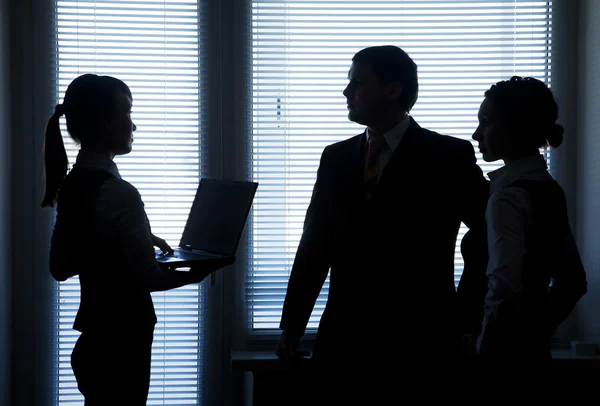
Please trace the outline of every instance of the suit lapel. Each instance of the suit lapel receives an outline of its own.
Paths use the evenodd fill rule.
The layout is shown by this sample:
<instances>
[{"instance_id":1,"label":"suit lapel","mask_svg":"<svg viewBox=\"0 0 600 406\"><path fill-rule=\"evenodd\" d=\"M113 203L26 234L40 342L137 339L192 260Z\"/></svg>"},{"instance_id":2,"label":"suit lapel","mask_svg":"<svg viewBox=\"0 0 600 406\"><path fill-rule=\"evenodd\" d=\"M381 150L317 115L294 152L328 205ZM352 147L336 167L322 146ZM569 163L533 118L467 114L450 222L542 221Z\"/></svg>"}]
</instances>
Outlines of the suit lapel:
<instances>
[{"instance_id":1,"label":"suit lapel","mask_svg":"<svg viewBox=\"0 0 600 406\"><path fill-rule=\"evenodd\" d=\"M363 190L364 186L364 157L366 146L366 131L360 136L356 137L356 143L352 147L352 153L349 162L350 180L351 178L352 189L357 190Z\"/></svg>"}]
</instances>

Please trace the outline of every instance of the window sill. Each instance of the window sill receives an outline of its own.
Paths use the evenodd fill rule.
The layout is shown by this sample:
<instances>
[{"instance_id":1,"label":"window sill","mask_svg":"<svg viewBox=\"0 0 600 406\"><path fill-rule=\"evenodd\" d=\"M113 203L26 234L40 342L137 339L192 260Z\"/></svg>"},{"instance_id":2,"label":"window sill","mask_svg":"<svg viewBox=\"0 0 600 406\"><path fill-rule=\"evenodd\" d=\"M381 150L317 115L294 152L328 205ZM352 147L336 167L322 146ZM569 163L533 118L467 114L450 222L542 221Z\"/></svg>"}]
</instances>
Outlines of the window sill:
<instances>
[{"instance_id":1,"label":"window sill","mask_svg":"<svg viewBox=\"0 0 600 406\"><path fill-rule=\"evenodd\" d=\"M232 372L251 372L267 370L284 370L289 368L291 364L283 361L276 356L272 350L248 350L244 351L231 351L231 366ZM581 356L573 355L569 349L556 348L552 350L554 367L565 368L570 368L600 368L600 355L592 356ZM304 367L309 365L309 356L298 358L294 366L298 367Z\"/></svg>"},{"instance_id":2,"label":"window sill","mask_svg":"<svg viewBox=\"0 0 600 406\"><path fill-rule=\"evenodd\" d=\"M292 368L311 368L311 363L308 356L300 358L293 363L283 361L276 356L272 350L245 350L243 351L232 351L230 356L231 364L233 391L234 396L233 401L233 406L242 406L246 403L244 399L245 393L251 393L254 389L252 384L246 386L244 378L251 374L255 379L258 376L277 376L281 374L270 375L271 371L284 371ZM600 355L594 356L579 356L573 355L569 349L563 348L552 349L553 359L553 368L600 368Z\"/></svg>"}]
</instances>

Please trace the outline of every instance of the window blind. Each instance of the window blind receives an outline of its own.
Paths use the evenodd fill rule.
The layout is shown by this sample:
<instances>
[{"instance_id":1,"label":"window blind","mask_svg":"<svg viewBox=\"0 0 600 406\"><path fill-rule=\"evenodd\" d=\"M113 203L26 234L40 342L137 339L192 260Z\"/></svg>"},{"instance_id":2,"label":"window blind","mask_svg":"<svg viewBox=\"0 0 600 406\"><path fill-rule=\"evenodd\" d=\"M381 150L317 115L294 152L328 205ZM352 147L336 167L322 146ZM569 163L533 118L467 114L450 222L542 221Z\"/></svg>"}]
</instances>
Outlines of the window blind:
<instances>
[{"instance_id":1,"label":"window blind","mask_svg":"<svg viewBox=\"0 0 600 406\"><path fill-rule=\"evenodd\" d=\"M251 329L258 334L278 327L289 276L302 230L305 212L310 200L320 156L325 146L362 132L363 128L347 120L346 100L342 94L353 55L362 48L374 45L395 44L408 52L418 66L420 88L418 100L411 114L421 126L452 136L470 140L477 126L477 113L485 91L494 83L514 75L533 76L550 84L552 1L514 1L290 0L254 0L252 4L252 73L253 109L252 120L253 176L260 184L253 207L252 260L246 284L246 297L249 308ZM309 322L309 329L316 328L325 305L328 289L326 281ZM463 267L459 246L465 230L464 224L460 229L455 257L455 283L459 280ZM500 165L484 163L476 150L479 164L486 174Z\"/></svg>"},{"instance_id":2,"label":"window blind","mask_svg":"<svg viewBox=\"0 0 600 406\"><path fill-rule=\"evenodd\" d=\"M67 85L79 75L86 73L115 76L128 84L133 94L132 119L138 128L134 136L133 152L125 156L118 156L115 160L123 178L133 184L141 193L154 234L164 238L172 247L178 244L205 162L205 141L200 132L204 122L203 96L204 70L200 59L204 34L201 29L203 16L201 3L196 0L162 0L84 1L58 0L55 9L56 31L56 102L62 102ZM148 405L167 405L202 404L202 361L204 350L204 294L202 285L191 285L171 291L152 293L158 319L154 335L151 378ZM83 399L77 388L70 364L70 354L79 335L72 327L80 299L78 278L56 284L55 299L56 359L55 382L57 405L83 405ZM70 165L74 164L78 148L69 137L62 119L63 137L67 148ZM110 292L106 292L106 301L111 301ZM114 405L119 403L118 394L115 394ZM114 368L119 368L119 360L115 360Z\"/></svg>"}]
</instances>

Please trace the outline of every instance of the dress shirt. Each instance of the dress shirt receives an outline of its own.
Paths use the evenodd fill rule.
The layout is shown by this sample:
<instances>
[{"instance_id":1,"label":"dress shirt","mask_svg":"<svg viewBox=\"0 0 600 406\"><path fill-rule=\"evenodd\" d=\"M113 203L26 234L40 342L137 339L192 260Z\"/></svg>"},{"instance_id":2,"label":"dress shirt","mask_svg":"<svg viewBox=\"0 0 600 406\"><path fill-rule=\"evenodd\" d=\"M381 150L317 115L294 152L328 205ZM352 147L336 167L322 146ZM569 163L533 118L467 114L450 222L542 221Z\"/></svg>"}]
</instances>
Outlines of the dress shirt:
<instances>
[{"instance_id":1,"label":"dress shirt","mask_svg":"<svg viewBox=\"0 0 600 406\"><path fill-rule=\"evenodd\" d=\"M522 293L522 275L526 248L525 243L525 229L532 224L532 203L525 189L509 186L517 180L525 180L550 182L554 180L548 171L546 161L542 155L523 158L509 163L503 167L489 173L491 194L487 206L486 215L489 260L486 274L488 278L488 292L485 299L483 329L496 317L498 308L505 298L510 295ZM569 260L573 262L573 269L581 267L580 259L573 236L570 234L564 248L568 253ZM482 332L478 341L478 350L481 343Z\"/></svg>"},{"instance_id":2,"label":"dress shirt","mask_svg":"<svg viewBox=\"0 0 600 406\"><path fill-rule=\"evenodd\" d=\"M378 180L379 180L386 166L390 160L393 154L398 147L410 124L409 115L406 113L403 119L395 126L382 135L386 141L380 153L379 160L379 165ZM366 131L366 138L367 144L370 136L368 129Z\"/></svg>"}]
</instances>

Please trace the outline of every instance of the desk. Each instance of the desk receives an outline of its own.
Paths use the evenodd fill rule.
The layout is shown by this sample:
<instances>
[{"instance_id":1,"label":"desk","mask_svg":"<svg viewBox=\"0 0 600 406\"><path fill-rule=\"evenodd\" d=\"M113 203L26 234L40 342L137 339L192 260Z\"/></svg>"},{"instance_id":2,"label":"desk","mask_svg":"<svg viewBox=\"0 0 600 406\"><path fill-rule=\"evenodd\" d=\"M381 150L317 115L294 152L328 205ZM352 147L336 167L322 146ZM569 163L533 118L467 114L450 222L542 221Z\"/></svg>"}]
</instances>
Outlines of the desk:
<instances>
[{"instance_id":1,"label":"desk","mask_svg":"<svg viewBox=\"0 0 600 406\"><path fill-rule=\"evenodd\" d=\"M230 357L233 382L233 406L243 406L244 393L243 389L244 373L249 372L253 374L259 372L288 371L292 368L299 370L310 370L312 364L309 357L303 357L297 360L292 363L281 360L271 351L233 351ZM553 368L600 368L600 356L578 356L572 355L570 349L553 349Z\"/></svg>"},{"instance_id":2,"label":"desk","mask_svg":"<svg viewBox=\"0 0 600 406\"><path fill-rule=\"evenodd\" d=\"M231 364L232 372L239 371L252 371L261 369L276 370L287 370L291 364L280 359L275 355L273 351L231 351ZM310 361L309 357L300 357L294 364L302 368L306 367L310 367Z\"/></svg>"},{"instance_id":3,"label":"desk","mask_svg":"<svg viewBox=\"0 0 600 406\"><path fill-rule=\"evenodd\" d=\"M233 381L232 390L233 388L233 406L244 406L244 373L249 372L253 374L265 371L287 371L293 368L303 370L309 369L313 366L309 357L302 357L292 362L287 362L280 359L275 355L273 351L233 351L230 356L232 377Z\"/></svg>"},{"instance_id":4,"label":"desk","mask_svg":"<svg viewBox=\"0 0 600 406\"><path fill-rule=\"evenodd\" d=\"M552 349L553 359L553 368L600 368L600 355L592 356L581 356L573 355L570 349L559 349Z\"/></svg>"}]
</instances>

